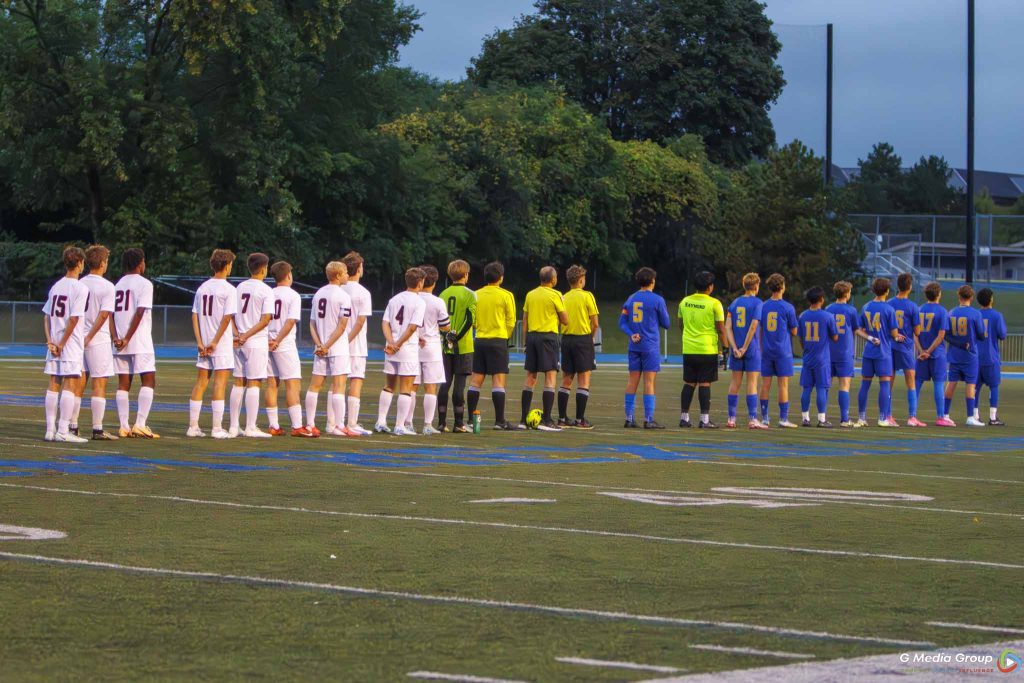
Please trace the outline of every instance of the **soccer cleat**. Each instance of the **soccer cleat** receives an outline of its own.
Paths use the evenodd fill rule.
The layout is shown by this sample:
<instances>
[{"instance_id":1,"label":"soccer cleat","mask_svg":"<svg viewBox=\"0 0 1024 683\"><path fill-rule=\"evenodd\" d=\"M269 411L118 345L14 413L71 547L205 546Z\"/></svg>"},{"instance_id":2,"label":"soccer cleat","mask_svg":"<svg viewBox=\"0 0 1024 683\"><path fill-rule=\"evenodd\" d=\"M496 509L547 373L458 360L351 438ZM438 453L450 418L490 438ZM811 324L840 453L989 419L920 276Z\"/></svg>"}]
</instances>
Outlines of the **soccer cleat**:
<instances>
[{"instance_id":1,"label":"soccer cleat","mask_svg":"<svg viewBox=\"0 0 1024 683\"><path fill-rule=\"evenodd\" d=\"M907 427L927 427L928 425L920 420L915 416L909 418L907 422Z\"/></svg>"},{"instance_id":2,"label":"soccer cleat","mask_svg":"<svg viewBox=\"0 0 1024 683\"><path fill-rule=\"evenodd\" d=\"M521 422L516 425L515 424L515 429L519 431L523 431L528 430L528 428L526 424Z\"/></svg>"},{"instance_id":3,"label":"soccer cleat","mask_svg":"<svg viewBox=\"0 0 1024 683\"><path fill-rule=\"evenodd\" d=\"M126 429L122 427L118 429L118 438L133 438L133 435L130 429Z\"/></svg>"},{"instance_id":4,"label":"soccer cleat","mask_svg":"<svg viewBox=\"0 0 1024 683\"><path fill-rule=\"evenodd\" d=\"M415 436L416 432L408 429L403 426L397 427L390 433L395 436Z\"/></svg>"},{"instance_id":5,"label":"soccer cleat","mask_svg":"<svg viewBox=\"0 0 1024 683\"><path fill-rule=\"evenodd\" d=\"M718 429L717 425L709 420L708 422L700 421L698 424L698 428L705 429Z\"/></svg>"},{"instance_id":6,"label":"soccer cleat","mask_svg":"<svg viewBox=\"0 0 1024 683\"><path fill-rule=\"evenodd\" d=\"M895 425L888 419L884 420L880 419L877 422L877 426L881 428L891 428L899 425Z\"/></svg>"},{"instance_id":7,"label":"soccer cleat","mask_svg":"<svg viewBox=\"0 0 1024 683\"><path fill-rule=\"evenodd\" d=\"M725 424L725 428L730 429L735 429L736 427L736 420L733 418L729 418Z\"/></svg>"},{"instance_id":8,"label":"soccer cleat","mask_svg":"<svg viewBox=\"0 0 1024 683\"><path fill-rule=\"evenodd\" d=\"M230 432L221 428L212 431L211 436L212 438L220 440L231 439L236 438L236 436L232 436Z\"/></svg>"},{"instance_id":9,"label":"soccer cleat","mask_svg":"<svg viewBox=\"0 0 1024 683\"><path fill-rule=\"evenodd\" d=\"M452 432L455 433L472 433L472 429L468 426L464 424L454 425Z\"/></svg>"},{"instance_id":10,"label":"soccer cleat","mask_svg":"<svg viewBox=\"0 0 1024 683\"><path fill-rule=\"evenodd\" d=\"M377 423L374 428L374 432L380 434L391 434L391 429L384 423Z\"/></svg>"},{"instance_id":11,"label":"soccer cleat","mask_svg":"<svg viewBox=\"0 0 1024 683\"><path fill-rule=\"evenodd\" d=\"M887 423L888 422L890 427L900 427L899 423L891 416L890 415L887 419Z\"/></svg>"},{"instance_id":12,"label":"soccer cleat","mask_svg":"<svg viewBox=\"0 0 1024 683\"><path fill-rule=\"evenodd\" d=\"M624 424L624 428L630 428L634 429L639 427L635 421L636 420L627 419Z\"/></svg>"},{"instance_id":13,"label":"soccer cleat","mask_svg":"<svg viewBox=\"0 0 1024 683\"><path fill-rule=\"evenodd\" d=\"M423 428L422 435L426 436L430 436L439 434L442 432L429 425L428 425Z\"/></svg>"},{"instance_id":14,"label":"soccer cleat","mask_svg":"<svg viewBox=\"0 0 1024 683\"><path fill-rule=\"evenodd\" d=\"M55 432L49 431L45 433L44 437L44 441L47 442L51 442L55 441Z\"/></svg>"},{"instance_id":15,"label":"soccer cleat","mask_svg":"<svg viewBox=\"0 0 1024 683\"><path fill-rule=\"evenodd\" d=\"M781 421L777 424L780 428L793 429L799 428L796 424L787 420L785 421Z\"/></svg>"},{"instance_id":16,"label":"soccer cleat","mask_svg":"<svg viewBox=\"0 0 1024 683\"><path fill-rule=\"evenodd\" d=\"M349 437L362 437L367 435L362 432L346 426L341 429L344 434Z\"/></svg>"},{"instance_id":17,"label":"soccer cleat","mask_svg":"<svg viewBox=\"0 0 1024 683\"><path fill-rule=\"evenodd\" d=\"M232 426L227 430L231 436L231 438L236 438L242 435L238 427Z\"/></svg>"},{"instance_id":18,"label":"soccer cleat","mask_svg":"<svg viewBox=\"0 0 1024 683\"><path fill-rule=\"evenodd\" d=\"M293 428L291 432L291 437L306 438L316 438L316 437L309 427L301 427L297 428Z\"/></svg>"},{"instance_id":19,"label":"soccer cleat","mask_svg":"<svg viewBox=\"0 0 1024 683\"><path fill-rule=\"evenodd\" d=\"M569 428L574 426L575 421L567 418L559 418L557 424L560 428Z\"/></svg>"},{"instance_id":20,"label":"soccer cleat","mask_svg":"<svg viewBox=\"0 0 1024 683\"><path fill-rule=\"evenodd\" d=\"M152 431L148 426L135 425L132 429L131 433L133 438L159 439L160 436Z\"/></svg>"},{"instance_id":21,"label":"soccer cleat","mask_svg":"<svg viewBox=\"0 0 1024 683\"><path fill-rule=\"evenodd\" d=\"M324 433L330 435L334 433L339 426L333 423L328 423L325 428Z\"/></svg>"},{"instance_id":22,"label":"soccer cleat","mask_svg":"<svg viewBox=\"0 0 1024 683\"><path fill-rule=\"evenodd\" d=\"M371 430L367 430L357 423L348 427L352 431L356 432L361 436L366 436L374 434Z\"/></svg>"},{"instance_id":23,"label":"soccer cleat","mask_svg":"<svg viewBox=\"0 0 1024 683\"><path fill-rule=\"evenodd\" d=\"M972 416L967 418L965 424L970 427L984 427L986 423L984 423L978 419Z\"/></svg>"},{"instance_id":24,"label":"soccer cleat","mask_svg":"<svg viewBox=\"0 0 1024 683\"><path fill-rule=\"evenodd\" d=\"M817 428L833 428L834 426L832 423L826 420L827 421L821 421L817 422Z\"/></svg>"},{"instance_id":25,"label":"soccer cleat","mask_svg":"<svg viewBox=\"0 0 1024 683\"><path fill-rule=\"evenodd\" d=\"M118 437L108 433L101 429L99 430L94 429L93 432L92 439L99 441L111 441L118 440Z\"/></svg>"},{"instance_id":26,"label":"soccer cleat","mask_svg":"<svg viewBox=\"0 0 1024 683\"><path fill-rule=\"evenodd\" d=\"M801 427L811 427L812 425L810 419L803 419L801 425Z\"/></svg>"},{"instance_id":27,"label":"soccer cleat","mask_svg":"<svg viewBox=\"0 0 1024 683\"><path fill-rule=\"evenodd\" d=\"M272 427L268 430L271 436L275 437L284 436L285 434L285 430L279 426L277 427Z\"/></svg>"},{"instance_id":28,"label":"soccer cleat","mask_svg":"<svg viewBox=\"0 0 1024 683\"><path fill-rule=\"evenodd\" d=\"M493 426L493 430L498 431L516 431L518 428L510 422L506 421L505 422L497 423Z\"/></svg>"},{"instance_id":29,"label":"soccer cleat","mask_svg":"<svg viewBox=\"0 0 1024 683\"><path fill-rule=\"evenodd\" d=\"M437 432L442 434L451 432L448 427L447 424L441 423L437 429Z\"/></svg>"},{"instance_id":30,"label":"soccer cleat","mask_svg":"<svg viewBox=\"0 0 1024 683\"><path fill-rule=\"evenodd\" d=\"M63 434L58 431L55 435L54 441L58 442L73 443L86 443L87 439L82 438L69 432Z\"/></svg>"},{"instance_id":31,"label":"soccer cleat","mask_svg":"<svg viewBox=\"0 0 1024 683\"><path fill-rule=\"evenodd\" d=\"M680 419L679 423L679 427L682 428L691 428L692 426L691 422L688 420Z\"/></svg>"},{"instance_id":32,"label":"soccer cleat","mask_svg":"<svg viewBox=\"0 0 1024 683\"><path fill-rule=\"evenodd\" d=\"M259 429L254 427L250 429L246 429L243 434L247 438L272 438L272 435Z\"/></svg>"},{"instance_id":33,"label":"soccer cleat","mask_svg":"<svg viewBox=\"0 0 1024 683\"><path fill-rule=\"evenodd\" d=\"M648 420L644 422L644 429L661 430L665 429L665 427L654 420Z\"/></svg>"},{"instance_id":34,"label":"soccer cleat","mask_svg":"<svg viewBox=\"0 0 1024 683\"><path fill-rule=\"evenodd\" d=\"M864 419L862 418L857 420L857 421L853 423L853 428L861 428L868 427L869 423Z\"/></svg>"},{"instance_id":35,"label":"soccer cleat","mask_svg":"<svg viewBox=\"0 0 1024 683\"><path fill-rule=\"evenodd\" d=\"M594 425L584 418L573 421L572 427L576 429L586 430L590 430L594 429Z\"/></svg>"},{"instance_id":36,"label":"soccer cleat","mask_svg":"<svg viewBox=\"0 0 1024 683\"><path fill-rule=\"evenodd\" d=\"M1006 426L1006 423L1002 421L997 418L993 418L988 421L988 425L991 426Z\"/></svg>"},{"instance_id":37,"label":"soccer cleat","mask_svg":"<svg viewBox=\"0 0 1024 683\"><path fill-rule=\"evenodd\" d=\"M70 433L76 436L79 436L79 426L76 424L72 425L69 425L69 433Z\"/></svg>"},{"instance_id":38,"label":"soccer cleat","mask_svg":"<svg viewBox=\"0 0 1024 683\"><path fill-rule=\"evenodd\" d=\"M851 421L847 420L840 423L840 427L843 428L854 428L855 424Z\"/></svg>"},{"instance_id":39,"label":"soccer cleat","mask_svg":"<svg viewBox=\"0 0 1024 683\"><path fill-rule=\"evenodd\" d=\"M764 417L761 421L762 426L765 428L770 428L771 426L770 419Z\"/></svg>"},{"instance_id":40,"label":"soccer cleat","mask_svg":"<svg viewBox=\"0 0 1024 683\"><path fill-rule=\"evenodd\" d=\"M187 429L186 436L190 438L202 438L207 435L197 426L191 426Z\"/></svg>"},{"instance_id":41,"label":"soccer cleat","mask_svg":"<svg viewBox=\"0 0 1024 683\"><path fill-rule=\"evenodd\" d=\"M764 424L760 421L755 419L748 422L748 429L757 430L767 430L771 428Z\"/></svg>"},{"instance_id":42,"label":"soccer cleat","mask_svg":"<svg viewBox=\"0 0 1024 683\"><path fill-rule=\"evenodd\" d=\"M539 431L552 432L558 432L562 431L562 428L552 421L548 420L541 423L537 428Z\"/></svg>"}]
</instances>

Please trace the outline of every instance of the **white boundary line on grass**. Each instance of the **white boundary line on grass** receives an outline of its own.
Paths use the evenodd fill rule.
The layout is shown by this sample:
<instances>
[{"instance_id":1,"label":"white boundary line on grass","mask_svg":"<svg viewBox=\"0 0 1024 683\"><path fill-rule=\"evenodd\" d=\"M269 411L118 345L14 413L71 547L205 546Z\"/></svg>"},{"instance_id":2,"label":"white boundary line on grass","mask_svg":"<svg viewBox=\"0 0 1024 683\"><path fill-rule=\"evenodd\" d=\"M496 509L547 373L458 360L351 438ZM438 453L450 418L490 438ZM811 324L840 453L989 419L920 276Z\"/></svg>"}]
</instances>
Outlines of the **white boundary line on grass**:
<instances>
[{"instance_id":1,"label":"white boundary line on grass","mask_svg":"<svg viewBox=\"0 0 1024 683\"><path fill-rule=\"evenodd\" d=\"M1004 480L927 474L887 471L863 470L836 468L755 463L746 463L716 460L689 460L687 464L718 465L763 468L805 470L847 473L870 474L879 474L889 476L899 476L946 480L967 481L981 483L996 483L1001 484L1024 485L1024 481L1018 480Z\"/></svg>"},{"instance_id":2,"label":"white boundary line on grass","mask_svg":"<svg viewBox=\"0 0 1024 683\"><path fill-rule=\"evenodd\" d=\"M367 597L444 604L461 605L550 614L567 617L586 617L650 625L671 626L685 628L713 628L824 640L927 648L934 647L932 642L848 635L819 631L811 631L738 622L723 622L590 609L444 595L436 595L265 577L127 565L109 562L5 552L0 552L0 558L57 565L109 570L128 573L278 587L308 589Z\"/></svg>"},{"instance_id":3,"label":"white boundary line on grass","mask_svg":"<svg viewBox=\"0 0 1024 683\"><path fill-rule=\"evenodd\" d=\"M689 644L688 647L692 649L746 655L801 660L814 659L815 655L810 654L779 651L773 651L742 647L730 647L708 644Z\"/></svg>"},{"instance_id":4,"label":"white boundary line on grass","mask_svg":"<svg viewBox=\"0 0 1024 683\"><path fill-rule=\"evenodd\" d=\"M978 625L950 622L929 621L925 623L931 626L956 629L1010 634L1015 635L1024 635L1024 629L1016 628Z\"/></svg>"},{"instance_id":5,"label":"white boundary line on grass","mask_svg":"<svg viewBox=\"0 0 1024 683\"><path fill-rule=\"evenodd\" d=\"M615 668L642 671L648 671L658 673L682 673L688 670L670 666L643 664L621 661L605 660L575 657L556 657L555 660L561 663L598 667Z\"/></svg>"},{"instance_id":6,"label":"white boundary line on grass","mask_svg":"<svg viewBox=\"0 0 1024 683\"><path fill-rule=\"evenodd\" d=\"M451 681L459 683L525 683L524 681L520 681L509 679L503 679L461 674L451 674L439 672L423 671L415 671L407 673L407 677L425 680L436 680Z\"/></svg>"},{"instance_id":7,"label":"white boundary line on grass","mask_svg":"<svg viewBox=\"0 0 1024 683\"><path fill-rule=\"evenodd\" d=\"M483 527L581 535L717 547L817 555L848 558L865 558L1019 570L1024 569L1023 564L1003 563L974 560L911 556L874 552L784 546L680 537L676 537L567 527L531 525L446 518L311 509L300 507L265 505L160 495L78 490L6 483L0 483L0 487L95 496L156 500L242 509L279 511L374 520L407 521L433 524Z\"/></svg>"}]
</instances>

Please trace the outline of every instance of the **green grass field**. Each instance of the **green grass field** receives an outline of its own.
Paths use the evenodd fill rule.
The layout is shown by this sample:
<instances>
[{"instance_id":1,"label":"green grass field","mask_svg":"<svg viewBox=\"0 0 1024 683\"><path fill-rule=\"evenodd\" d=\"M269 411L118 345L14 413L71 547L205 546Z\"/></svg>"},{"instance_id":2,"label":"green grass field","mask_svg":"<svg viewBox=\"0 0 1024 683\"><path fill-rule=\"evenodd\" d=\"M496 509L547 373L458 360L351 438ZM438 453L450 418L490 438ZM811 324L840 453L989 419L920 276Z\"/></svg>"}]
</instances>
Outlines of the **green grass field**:
<instances>
[{"instance_id":1,"label":"green grass field","mask_svg":"<svg viewBox=\"0 0 1024 683\"><path fill-rule=\"evenodd\" d=\"M67 447L42 443L41 364L0 360L5 429L0 467L0 525L57 530L67 537L43 540L0 540L0 680L408 680L415 671L518 681L635 681L670 676L1021 640L1020 589L1024 568L1017 542L1024 527L1024 428L946 430L780 431L622 431L620 412L624 370L605 366L597 372L590 412L598 430L362 439L186 440L184 435L190 364L161 364L157 402L150 423L164 438ZM659 418L675 425L681 372L673 368L662 374ZM1003 419L1017 425L1024 405L1024 384L1008 380L1003 389ZM375 366L364 395L364 425L371 424L381 377ZM629 662L656 670L600 666L571 659ZM716 384L715 416L723 424L725 383ZM509 397L516 414L521 374L512 376ZM932 419L932 402L925 394L921 417ZM988 625L995 632L933 624ZM958 393L953 418L963 421L963 400ZM905 414L899 388L895 414ZM534 502L475 502L527 498Z\"/></svg>"}]
</instances>

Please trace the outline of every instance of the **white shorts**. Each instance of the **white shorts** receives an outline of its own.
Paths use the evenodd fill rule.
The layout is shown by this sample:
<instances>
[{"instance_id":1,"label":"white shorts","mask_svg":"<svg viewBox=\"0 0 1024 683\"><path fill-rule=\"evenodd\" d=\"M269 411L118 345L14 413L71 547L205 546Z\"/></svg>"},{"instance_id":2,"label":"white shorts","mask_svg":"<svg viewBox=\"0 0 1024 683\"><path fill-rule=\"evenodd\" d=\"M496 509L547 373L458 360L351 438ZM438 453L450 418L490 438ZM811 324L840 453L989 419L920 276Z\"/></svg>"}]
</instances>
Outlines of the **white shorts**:
<instances>
[{"instance_id":1,"label":"white shorts","mask_svg":"<svg viewBox=\"0 0 1024 683\"><path fill-rule=\"evenodd\" d=\"M317 376L330 377L348 375L350 370L350 357L346 355L344 356L314 357L312 374Z\"/></svg>"},{"instance_id":2,"label":"white shorts","mask_svg":"<svg viewBox=\"0 0 1024 683\"><path fill-rule=\"evenodd\" d=\"M419 373L421 364L417 361L411 362L403 362L386 359L384 363L384 371L386 375L394 375L402 377L416 377Z\"/></svg>"},{"instance_id":3,"label":"white shorts","mask_svg":"<svg viewBox=\"0 0 1024 683\"><path fill-rule=\"evenodd\" d=\"M235 360L234 355L217 355L213 356L201 356L197 358L196 368L209 371L216 371L231 370L234 368Z\"/></svg>"},{"instance_id":4,"label":"white shorts","mask_svg":"<svg viewBox=\"0 0 1024 683\"><path fill-rule=\"evenodd\" d=\"M91 378L108 378L114 376L114 364L112 347L106 343L88 347L84 350L84 370L89 374Z\"/></svg>"},{"instance_id":5,"label":"white shorts","mask_svg":"<svg viewBox=\"0 0 1024 683\"><path fill-rule=\"evenodd\" d=\"M416 377L416 384L433 385L445 384L446 378L443 361L436 361L420 362L420 371Z\"/></svg>"},{"instance_id":6,"label":"white shorts","mask_svg":"<svg viewBox=\"0 0 1024 683\"><path fill-rule=\"evenodd\" d=\"M268 377L269 351L265 348L243 348L234 349L234 377L252 380L264 380Z\"/></svg>"},{"instance_id":7,"label":"white shorts","mask_svg":"<svg viewBox=\"0 0 1024 683\"><path fill-rule=\"evenodd\" d=\"M358 379L365 380L366 374L366 366L367 360L366 356L351 356L351 370L349 374L349 379Z\"/></svg>"},{"instance_id":8,"label":"white shorts","mask_svg":"<svg viewBox=\"0 0 1024 683\"><path fill-rule=\"evenodd\" d=\"M83 364L81 360L64 360L52 359L48 357L45 363L44 370L44 374L57 377L78 377L82 375L83 369Z\"/></svg>"},{"instance_id":9,"label":"white shorts","mask_svg":"<svg viewBox=\"0 0 1024 683\"><path fill-rule=\"evenodd\" d=\"M115 370L118 375L129 375L155 373L156 369L155 360L155 354L149 353L142 353L140 354L114 354L114 361Z\"/></svg>"},{"instance_id":10,"label":"white shorts","mask_svg":"<svg viewBox=\"0 0 1024 683\"><path fill-rule=\"evenodd\" d=\"M297 349L292 350L271 352L269 358L268 372L269 376L282 380L294 380L301 379L301 365L299 355Z\"/></svg>"}]
</instances>

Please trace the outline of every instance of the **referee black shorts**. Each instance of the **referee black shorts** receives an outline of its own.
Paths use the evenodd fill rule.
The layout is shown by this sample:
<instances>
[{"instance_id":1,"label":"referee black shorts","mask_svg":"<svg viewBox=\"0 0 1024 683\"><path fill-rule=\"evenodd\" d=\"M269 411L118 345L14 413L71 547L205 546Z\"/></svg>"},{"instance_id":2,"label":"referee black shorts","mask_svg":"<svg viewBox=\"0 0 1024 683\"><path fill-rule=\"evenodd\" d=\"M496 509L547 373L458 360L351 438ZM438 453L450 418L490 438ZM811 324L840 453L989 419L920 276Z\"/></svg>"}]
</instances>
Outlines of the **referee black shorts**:
<instances>
[{"instance_id":1,"label":"referee black shorts","mask_svg":"<svg viewBox=\"0 0 1024 683\"><path fill-rule=\"evenodd\" d=\"M686 354L684 357L684 372L683 374L684 382L690 384L710 383L718 381L718 371L719 363L717 354Z\"/></svg>"},{"instance_id":2,"label":"referee black shorts","mask_svg":"<svg viewBox=\"0 0 1024 683\"><path fill-rule=\"evenodd\" d=\"M571 375L592 371L596 368L594 343L592 335L563 335L561 341L561 363L563 373Z\"/></svg>"},{"instance_id":3,"label":"referee black shorts","mask_svg":"<svg viewBox=\"0 0 1024 683\"><path fill-rule=\"evenodd\" d=\"M525 370L529 373L540 373L558 370L559 357L558 336L554 333L540 333L532 332L527 334Z\"/></svg>"},{"instance_id":4,"label":"referee black shorts","mask_svg":"<svg viewBox=\"0 0 1024 683\"><path fill-rule=\"evenodd\" d=\"M442 357L445 371L445 376L450 379L457 375L470 375L473 371L473 362L474 352L459 354L454 354L444 353Z\"/></svg>"},{"instance_id":5,"label":"referee black shorts","mask_svg":"<svg viewBox=\"0 0 1024 683\"><path fill-rule=\"evenodd\" d=\"M477 338L475 342L475 348L472 363L473 373L485 375L509 374L509 355L508 340L501 338Z\"/></svg>"}]
</instances>

